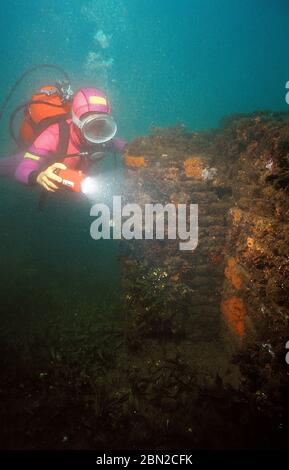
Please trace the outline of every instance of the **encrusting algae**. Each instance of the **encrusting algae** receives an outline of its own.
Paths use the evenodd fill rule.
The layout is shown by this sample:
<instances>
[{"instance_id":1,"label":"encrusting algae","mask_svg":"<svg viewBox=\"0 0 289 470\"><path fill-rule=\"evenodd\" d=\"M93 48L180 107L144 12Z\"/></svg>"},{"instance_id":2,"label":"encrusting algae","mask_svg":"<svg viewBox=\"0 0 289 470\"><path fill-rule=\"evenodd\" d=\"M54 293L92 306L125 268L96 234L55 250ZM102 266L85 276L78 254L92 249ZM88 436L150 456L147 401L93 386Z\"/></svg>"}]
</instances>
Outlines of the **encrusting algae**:
<instances>
[{"instance_id":1,"label":"encrusting algae","mask_svg":"<svg viewBox=\"0 0 289 470\"><path fill-rule=\"evenodd\" d=\"M233 220L236 224L240 222L242 218L242 213L240 209L236 208L232 208L231 210L230 208L230 213L233 219Z\"/></svg>"}]
</instances>

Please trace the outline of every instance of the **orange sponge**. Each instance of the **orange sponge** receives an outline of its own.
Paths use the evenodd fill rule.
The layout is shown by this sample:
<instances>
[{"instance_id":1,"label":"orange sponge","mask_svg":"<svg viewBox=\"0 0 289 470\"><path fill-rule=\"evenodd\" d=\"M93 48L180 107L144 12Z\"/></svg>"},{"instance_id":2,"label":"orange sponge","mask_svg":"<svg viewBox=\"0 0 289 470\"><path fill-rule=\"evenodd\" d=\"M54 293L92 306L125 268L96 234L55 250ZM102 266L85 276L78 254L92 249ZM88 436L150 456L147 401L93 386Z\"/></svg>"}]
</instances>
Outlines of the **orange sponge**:
<instances>
[{"instance_id":1,"label":"orange sponge","mask_svg":"<svg viewBox=\"0 0 289 470\"><path fill-rule=\"evenodd\" d=\"M124 157L124 162L126 166L131 167L144 167L146 166L146 162L144 156L135 156L126 154Z\"/></svg>"},{"instance_id":2,"label":"orange sponge","mask_svg":"<svg viewBox=\"0 0 289 470\"><path fill-rule=\"evenodd\" d=\"M239 336L243 337L245 332L245 326L244 321L247 313L245 305L243 301L240 297L234 296L225 301L222 302L221 307L222 312L228 324Z\"/></svg>"},{"instance_id":3,"label":"orange sponge","mask_svg":"<svg viewBox=\"0 0 289 470\"><path fill-rule=\"evenodd\" d=\"M184 161L184 166L185 172L187 177L192 177L198 180L202 180L203 178L202 174L203 170L203 162L201 158L197 156L196 156L189 158Z\"/></svg>"},{"instance_id":4,"label":"orange sponge","mask_svg":"<svg viewBox=\"0 0 289 470\"><path fill-rule=\"evenodd\" d=\"M225 269L225 275L226 277L236 289L240 289L242 285L242 281L238 273L238 271L237 264L235 259L231 257L228 261L227 267Z\"/></svg>"}]
</instances>

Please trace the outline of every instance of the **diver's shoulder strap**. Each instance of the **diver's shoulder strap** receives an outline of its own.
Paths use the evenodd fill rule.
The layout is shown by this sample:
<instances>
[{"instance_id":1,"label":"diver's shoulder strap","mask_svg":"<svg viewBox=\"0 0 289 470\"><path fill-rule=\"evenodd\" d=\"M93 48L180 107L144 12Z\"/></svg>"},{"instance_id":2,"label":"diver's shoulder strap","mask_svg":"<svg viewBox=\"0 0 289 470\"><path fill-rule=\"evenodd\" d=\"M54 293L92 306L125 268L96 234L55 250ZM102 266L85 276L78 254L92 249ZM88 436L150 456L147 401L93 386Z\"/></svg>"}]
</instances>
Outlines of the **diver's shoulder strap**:
<instances>
[{"instance_id":1,"label":"diver's shoulder strap","mask_svg":"<svg viewBox=\"0 0 289 470\"><path fill-rule=\"evenodd\" d=\"M65 120L58 122L59 128L59 139L57 148L56 153L56 157L60 157L62 158L67 154L68 150L69 141L70 135L70 127L66 120Z\"/></svg>"}]
</instances>

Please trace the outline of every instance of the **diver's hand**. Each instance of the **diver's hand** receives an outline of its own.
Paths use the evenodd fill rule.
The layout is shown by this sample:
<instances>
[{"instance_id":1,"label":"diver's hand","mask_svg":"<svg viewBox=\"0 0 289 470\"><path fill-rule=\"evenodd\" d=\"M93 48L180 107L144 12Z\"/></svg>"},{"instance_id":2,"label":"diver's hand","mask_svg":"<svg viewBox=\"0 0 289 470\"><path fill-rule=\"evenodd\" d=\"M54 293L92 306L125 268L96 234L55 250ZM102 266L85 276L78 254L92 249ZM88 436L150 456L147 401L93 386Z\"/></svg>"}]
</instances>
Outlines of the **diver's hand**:
<instances>
[{"instance_id":1,"label":"diver's hand","mask_svg":"<svg viewBox=\"0 0 289 470\"><path fill-rule=\"evenodd\" d=\"M39 185L43 187L46 191L54 192L59 189L59 185L62 181L62 178L55 173L58 170L64 170L67 168L64 164L60 163L55 163L39 174L36 180Z\"/></svg>"}]
</instances>

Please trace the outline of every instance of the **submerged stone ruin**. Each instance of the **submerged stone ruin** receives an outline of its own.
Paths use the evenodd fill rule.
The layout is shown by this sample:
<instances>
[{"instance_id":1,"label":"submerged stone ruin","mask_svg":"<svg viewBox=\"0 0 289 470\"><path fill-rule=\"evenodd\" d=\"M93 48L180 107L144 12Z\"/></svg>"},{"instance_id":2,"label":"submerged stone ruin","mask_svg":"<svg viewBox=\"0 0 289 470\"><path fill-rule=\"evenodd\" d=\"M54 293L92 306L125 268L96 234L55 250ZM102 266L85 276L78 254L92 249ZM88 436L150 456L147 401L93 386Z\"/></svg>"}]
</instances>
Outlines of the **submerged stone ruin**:
<instances>
[{"instance_id":1,"label":"submerged stone ruin","mask_svg":"<svg viewBox=\"0 0 289 470\"><path fill-rule=\"evenodd\" d=\"M153 390L166 390L162 399L156 398L161 415L182 407L184 422L188 418L187 429L190 430L188 405L181 401L194 396L196 386L199 394L219 384L241 394L240 403L255 407L259 414L273 420L277 435L284 426L287 383L285 356L285 344L288 339L289 292L289 114L262 112L249 115L235 115L223 122L219 130L189 134L182 126L166 129L154 129L150 136L140 137L131 143L125 157L126 172L123 197L127 203L137 203L142 206L148 203L199 204L199 243L195 251L179 251L178 240L137 240L122 243L122 282L124 294L128 349L131 353L131 366L135 375L152 377L142 381L141 392L144 397ZM184 381L188 386L184 396Z\"/></svg>"}]
</instances>

